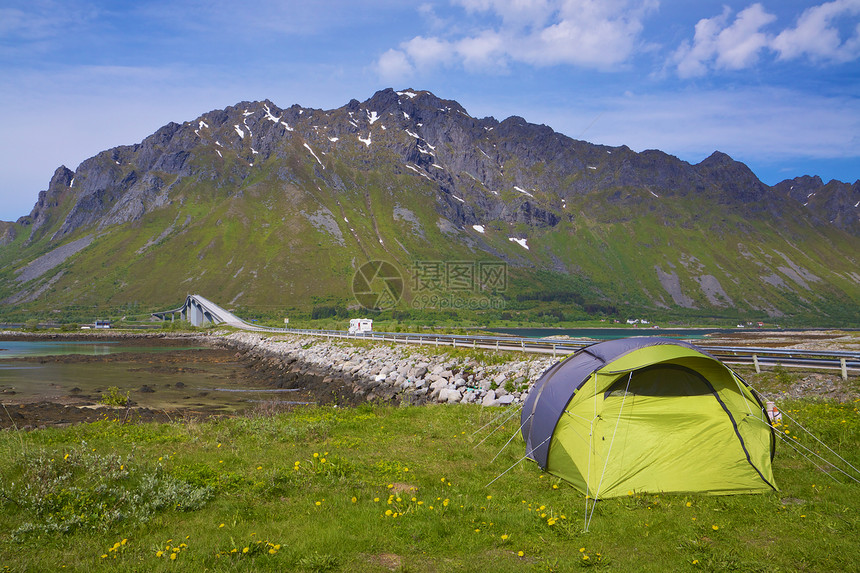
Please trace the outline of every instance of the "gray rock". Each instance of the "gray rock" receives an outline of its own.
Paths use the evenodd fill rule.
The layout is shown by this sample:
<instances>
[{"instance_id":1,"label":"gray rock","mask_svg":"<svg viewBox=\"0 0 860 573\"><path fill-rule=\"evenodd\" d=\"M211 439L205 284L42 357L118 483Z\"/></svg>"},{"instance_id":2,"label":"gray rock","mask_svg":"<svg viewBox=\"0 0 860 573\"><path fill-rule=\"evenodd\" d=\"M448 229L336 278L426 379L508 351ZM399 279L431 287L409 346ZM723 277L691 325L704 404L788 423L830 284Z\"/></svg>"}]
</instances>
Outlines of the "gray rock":
<instances>
[{"instance_id":1,"label":"gray rock","mask_svg":"<svg viewBox=\"0 0 860 573\"><path fill-rule=\"evenodd\" d=\"M447 381L443 379L444 380L438 380L432 383L431 382L430 389L433 390L439 390L443 388L446 388L448 383Z\"/></svg>"},{"instance_id":2,"label":"gray rock","mask_svg":"<svg viewBox=\"0 0 860 573\"><path fill-rule=\"evenodd\" d=\"M485 395L481 403L485 406L491 406L496 400L496 395L493 390L489 390Z\"/></svg>"}]
</instances>

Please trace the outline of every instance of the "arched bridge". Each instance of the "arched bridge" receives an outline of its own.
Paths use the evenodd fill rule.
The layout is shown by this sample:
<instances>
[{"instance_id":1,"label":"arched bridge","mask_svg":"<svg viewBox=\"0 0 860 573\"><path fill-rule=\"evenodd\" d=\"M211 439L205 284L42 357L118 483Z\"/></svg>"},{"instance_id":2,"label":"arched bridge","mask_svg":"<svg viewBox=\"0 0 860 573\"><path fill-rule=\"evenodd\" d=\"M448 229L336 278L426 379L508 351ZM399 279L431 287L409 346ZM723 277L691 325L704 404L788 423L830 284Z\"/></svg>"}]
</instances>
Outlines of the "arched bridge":
<instances>
[{"instance_id":1,"label":"arched bridge","mask_svg":"<svg viewBox=\"0 0 860 573\"><path fill-rule=\"evenodd\" d=\"M186 320L194 326L203 326L207 324L224 324L247 330L273 330L250 324L200 295L188 295L183 305L178 308L166 311L152 313L153 317L163 320L175 320L176 315L179 315L181 320Z\"/></svg>"}]
</instances>

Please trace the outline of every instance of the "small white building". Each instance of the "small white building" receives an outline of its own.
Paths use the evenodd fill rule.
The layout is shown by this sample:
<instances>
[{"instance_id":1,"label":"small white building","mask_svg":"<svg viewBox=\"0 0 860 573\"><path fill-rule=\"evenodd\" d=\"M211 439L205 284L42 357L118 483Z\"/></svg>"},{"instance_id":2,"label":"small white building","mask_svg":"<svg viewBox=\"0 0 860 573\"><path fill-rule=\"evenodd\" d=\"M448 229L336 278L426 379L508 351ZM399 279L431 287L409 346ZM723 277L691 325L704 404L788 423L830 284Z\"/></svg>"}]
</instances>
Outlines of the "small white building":
<instances>
[{"instance_id":1,"label":"small white building","mask_svg":"<svg viewBox=\"0 0 860 573\"><path fill-rule=\"evenodd\" d=\"M350 319L350 325L348 331L351 334L359 334L372 332L372 319Z\"/></svg>"}]
</instances>

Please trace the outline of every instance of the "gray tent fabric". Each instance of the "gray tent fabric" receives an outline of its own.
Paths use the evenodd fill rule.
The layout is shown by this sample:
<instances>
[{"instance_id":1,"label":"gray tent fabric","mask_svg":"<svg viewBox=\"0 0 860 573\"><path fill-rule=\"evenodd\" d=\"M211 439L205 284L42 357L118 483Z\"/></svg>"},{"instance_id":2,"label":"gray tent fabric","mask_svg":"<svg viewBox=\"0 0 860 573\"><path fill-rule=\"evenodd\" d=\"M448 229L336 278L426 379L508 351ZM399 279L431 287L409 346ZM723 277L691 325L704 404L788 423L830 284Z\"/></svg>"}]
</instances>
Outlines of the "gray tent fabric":
<instances>
[{"instance_id":1,"label":"gray tent fabric","mask_svg":"<svg viewBox=\"0 0 860 573\"><path fill-rule=\"evenodd\" d=\"M533 443L533 436L551 436L558 421L571 398L592 373L608 363L633 351L650 346L669 344L687 347L710 356L699 348L686 342L660 337L633 337L603 341L586 347L549 368L532 388L523 406L521 417L522 434L526 437L526 456L538 463L541 468L546 468L550 444L548 440L538 443ZM539 401L541 405L541 412L537 416L535 410Z\"/></svg>"}]
</instances>

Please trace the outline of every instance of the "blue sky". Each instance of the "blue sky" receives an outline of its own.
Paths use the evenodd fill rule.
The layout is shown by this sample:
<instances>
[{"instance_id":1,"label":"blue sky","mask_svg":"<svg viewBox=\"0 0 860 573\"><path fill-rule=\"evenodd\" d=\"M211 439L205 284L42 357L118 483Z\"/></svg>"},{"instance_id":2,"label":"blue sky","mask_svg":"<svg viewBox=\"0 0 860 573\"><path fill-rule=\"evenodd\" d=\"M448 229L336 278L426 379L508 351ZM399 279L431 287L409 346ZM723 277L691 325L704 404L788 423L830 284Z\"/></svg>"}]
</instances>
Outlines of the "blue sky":
<instances>
[{"instance_id":1,"label":"blue sky","mask_svg":"<svg viewBox=\"0 0 860 573\"><path fill-rule=\"evenodd\" d=\"M860 176L860 0L807 1L615 0L435 0L413 3L403 0L205 0L0 0L0 220L14 220L27 213L59 164L75 169L81 161L113 146L136 143L170 121L182 122L241 101L269 99L283 108L294 104L329 109L369 97L380 88L427 89L444 98L457 100L475 117L518 115L575 138L608 145L627 145L635 150L660 149L695 164L718 149L747 164L767 184L807 173L854 183Z\"/></svg>"}]
</instances>

